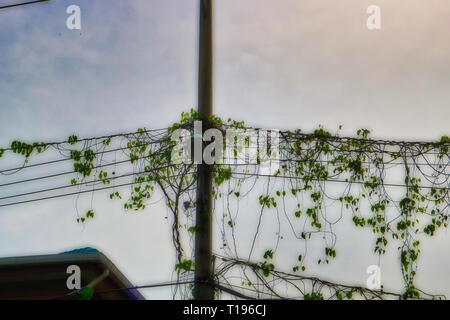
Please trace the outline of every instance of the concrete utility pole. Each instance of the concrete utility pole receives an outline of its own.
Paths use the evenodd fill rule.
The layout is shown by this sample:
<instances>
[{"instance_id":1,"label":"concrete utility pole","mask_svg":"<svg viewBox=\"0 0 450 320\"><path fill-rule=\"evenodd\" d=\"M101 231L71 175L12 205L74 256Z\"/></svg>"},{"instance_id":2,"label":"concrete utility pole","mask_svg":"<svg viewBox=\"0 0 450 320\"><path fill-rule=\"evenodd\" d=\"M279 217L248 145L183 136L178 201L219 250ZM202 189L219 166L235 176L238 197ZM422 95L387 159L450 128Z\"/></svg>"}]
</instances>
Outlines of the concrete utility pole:
<instances>
[{"instance_id":1,"label":"concrete utility pole","mask_svg":"<svg viewBox=\"0 0 450 320\"><path fill-rule=\"evenodd\" d=\"M194 295L195 299L214 299L214 287L210 284L213 280L212 253L212 177L211 166L203 162L197 166L197 192L196 215L195 252L195 280ZM213 0L200 0L199 50L198 101L198 110L202 124L202 133L210 127L209 118L213 113L213 4ZM203 151L203 142L202 144L202 153Z\"/></svg>"}]
</instances>

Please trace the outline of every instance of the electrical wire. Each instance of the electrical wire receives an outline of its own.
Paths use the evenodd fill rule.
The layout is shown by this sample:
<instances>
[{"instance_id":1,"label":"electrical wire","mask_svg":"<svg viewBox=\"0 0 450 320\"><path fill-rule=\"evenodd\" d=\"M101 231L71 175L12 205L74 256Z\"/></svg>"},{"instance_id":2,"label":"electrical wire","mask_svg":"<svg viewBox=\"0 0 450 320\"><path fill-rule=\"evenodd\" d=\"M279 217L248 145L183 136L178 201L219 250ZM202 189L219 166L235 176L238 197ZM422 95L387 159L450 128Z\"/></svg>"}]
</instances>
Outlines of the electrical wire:
<instances>
[{"instance_id":1,"label":"electrical wire","mask_svg":"<svg viewBox=\"0 0 450 320\"><path fill-rule=\"evenodd\" d=\"M151 284L134 286L130 287L121 288L99 291L94 291L94 294L105 294L130 290L145 289L146 289L171 286L182 285L191 284L196 282L193 280L187 280L183 281L171 281ZM76 291L75 291L63 296L59 296L47 299L50 300L63 300L71 295L72 295L77 292L79 292L84 289L80 289Z\"/></svg>"},{"instance_id":2,"label":"electrical wire","mask_svg":"<svg viewBox=\"0 0 450 320\"><path fill-rule=\"evenodd\" d=\"M28 200L9 203L0 205L0 207L5 207L20 204L51 199L56 198L79 194L90 192L94 192L113 188L135 184L136 182L127 183L114 186L110 186L91 190L87 190L47 197ZM0 198L2 200L18 197L34 194L45 192L54 191L71 187L88 184L97 183L103 182L104 180L94 180L85 182L75 185L71 185L63 186L41 190L10 196ZM287 179L301 180L304 178L297 177L278 175L259 174L240 172L235 172L231 175L238 175L262 177L269 177ZM318 179L310 178L311 180L316 181L330 182L341 183L349 183L364 184L364 182L356 181L351 181L335 179ZM141 174L150 172L152 171L142 171L144 172L130 173L126 174L116 177L106 178L105 180L111 180L129 176ZM400 187L406 187L407 185L403 184L383 183L383 186ZM418 188L442 190L440 189L448 190L449 188L440 187L422 186ZM162 169L171 166L160 167L159 169ZM182 176L180 175L176 175L174 176L169 176L171 177ZM158 168L153 169L157 170Z\"/></svg>"},{"instance_id":3,"label":"electrical wire","mask_svg":"<svg viewBox=\"0 0 450 320\"><path fill-rule=\"evenodd\" d=\"M77 140L76 143L78 143L99 140L105 140L112 139L118 137L126 137L131 136L137 134L141 135L142 134L153 132L162 131L167 131L167 128L162 128L160 129L148 129L131 132L125 133L121 133L109 135L105 135L96 137L84 138ZM41 143L37 143L32 147L42 147L55 146L65 144L73 144L73 142L68 140L63 140L65 141L45 142ZM1 149L0 150L7 151L11 151L13 150L10 146L9 148L5 148ZM49 1L51 0L47 0L45 1Z\"/></svg>"},{"instance_id":4,"label":"electrical wire","mask_svg":"<svg viewBox=\"0 0 450 320\"><path fill-rule=\"evenodd\" d=\"M13 202L5 204L0 205L0 209L2 207L7 207L22 204L53 199L59 198L76 195L87 193L91 193L99 191L117 188L136 184L136 182L129 182L131 183L126 183L110 186L99 188L94 188L91 190L84 190L76 192L67 193L58 195L39 198L21 201ZM186 174L176 174L178 175L173 175L167 177L169 178L174 178L179 176L183 176Z\"/></svg>"},{"instance_id":5,"label":"electrical wire","mask_svg":"<svg viewBox=\"0 0 450 320\"><path fill-rule=\"evenodd\" d=\"M77 173L76 171L68 171L64 172L51 175L44 176L27 179L0 184L0 187L2 187L14 185L29 182L41 180L70 174ZM121 161L117 161L109 163L96 166L92 168L93 170L102 168L131 162L131 159ZM138 158L135 160L140 160L152 157L150 156L145 156L143 157Z\"/></svg>"},{"instance_id":6,"label":"electrical wire","mask_svg":"<svg viewBox=\"0 0 450 320\"><path fill-rule=\"evenodd\" d=\"M84 185L99 183L103 183L106 181L110 180L114 180L122 178L151 172L157 170L163 169L175 166L176 165L168 165L166 166L154 168L151 170L129 173L118 176L110 177L111 178L100 179L73 184L56 187L34 191L29 192L20 194L12 195L8 196L0 197L0 200L4 200L19 197L35 194L46 192L54 191L64 189L71 188Z\"/></svg>"},{"instance_id":7,"label":"electrical wire","mask_svg":"<svg viewBox=\"0 0 450 320\"><path fill-rule=\"evenodd\" d=\"M0 170L0 174L3 174L7 172L14 171L36 167L44 165L46 165L63 162L72 160L74 159L68 158L64 158L66 159L61 159L53 160L25 166L26 165L23 166L12 168ZM118 148L107 150L95 152L92 154L97 155L104 154L113 152L126 150L134 148L135 147L120 147L122 148ZM147 144L150 145L160 143L160 141L156 141L152 142L148 142ZM84 158L84 155L81 155L81 158Z\"/></svg>"},{"instance_id":8,"label":"electrical wire","mask_svg":"<svg viewBox=\"0 0 450 320\"><path fill-rule=\"evenodd\" d=\"M256 176L259 177L269 177L287 179L302 180L305 178L292 176L262 174L249 173L241 172L233 172L232 175ZM308 177L309 180L317 181L330 182L343 183L347 183L366 184L364 183L366 182L335 179L320 179L310 178ZM429 189L434 189L439 190L443 189L446 190L450 189L449 187L442 187L422 186L418 186L418 188ZM408 185L404 184L382 183L381 185L385 186L398 187L408 187L406 186Z\"/></svg>"},{"instance_id":9,"label":"electrical wire","mask_svg":"<svg viewBox=\"0 0 450 320\"><path fill-rule=\"evenodd\" d=\"M12 5L1 6L0 9L4 9L9 8L21 6L32 4L43 2L47 2L51 0L35 0L37 1L32 1L23 3L11 4Z\"/></svg>"}]
</instances>

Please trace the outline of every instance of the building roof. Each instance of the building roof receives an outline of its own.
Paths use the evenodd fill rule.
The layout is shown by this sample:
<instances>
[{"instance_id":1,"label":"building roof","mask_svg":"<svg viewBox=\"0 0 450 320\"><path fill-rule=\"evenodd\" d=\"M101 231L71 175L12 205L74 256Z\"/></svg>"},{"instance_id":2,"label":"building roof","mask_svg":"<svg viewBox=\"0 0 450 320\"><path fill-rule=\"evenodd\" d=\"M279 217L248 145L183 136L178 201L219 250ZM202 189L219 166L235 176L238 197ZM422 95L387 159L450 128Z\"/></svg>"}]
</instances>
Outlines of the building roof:
<instances>
[{"instance_id":1,"label":"building roof","mask_svg":"<svg viewBox=\"0 0 450 320\"><path fill-rule=\"evenodd\" d=\"M69 276L66 269L71 265L76 265L80 267L81 273L81 286L85 287L89 284L95 284L92 299L97 300L145 300L139 292L106 256L94 248L86 247L57 254L0 258L0 299L4 300L15 299L37 300L58 299L76 299L82 297L73 294L74 290L69 290L66 283Z\"/></svg>"}]
</instances>

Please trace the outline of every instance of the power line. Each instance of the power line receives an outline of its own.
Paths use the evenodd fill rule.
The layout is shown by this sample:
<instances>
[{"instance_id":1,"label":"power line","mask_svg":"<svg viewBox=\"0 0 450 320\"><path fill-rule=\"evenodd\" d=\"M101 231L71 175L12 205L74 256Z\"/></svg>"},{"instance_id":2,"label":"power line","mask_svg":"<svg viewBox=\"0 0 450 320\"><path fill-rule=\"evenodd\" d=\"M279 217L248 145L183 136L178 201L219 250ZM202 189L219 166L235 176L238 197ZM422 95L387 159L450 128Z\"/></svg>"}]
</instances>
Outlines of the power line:
<instances>
[{"instance_id":1,"label":"power line","mask_svg":"<svg viewBox=\"0 0 450 320\"><path fill-rule=\"evenodd\" d=\"M368 143L386 145L416 146L420 146L424 147L429 146L437 146L446 145L450 144L450 142L446 141L435 141L431 142L425 141L407 141L397 140L375 139L349 137L329 136L318 134L298 133L294 133L290 131L281 131L279 132L289 136L285 138L300 137L304 140L311 139L329 140L342 141L354 141Z\"/></svg>"},{"instance_id":2,"label":"power line","mask_svg":"<svg viewBox=\"0 0 450 320\"><path fill-rule=\"evenodd\" d=\"M136 286L124 288L114 289L103 291L95 291L95 294L102 294L121 291L140 289L156 288L161 287L180 285L190 284L195 283L195 280L187 280L189 281L168 282L145 285ZM245 295L237 291L223 285L217 282L212 282L214 283L208 284L218 289L238 297L243 299L250 300L254 300L255 298Z\"/></svg>"},{"instance_id":3,"label":"power line","mask_svg":"<svg viewBox=\"0 0 450 320\"><path fill-rule=\"evenodd\" d=\"M9 196L1 197L0 200L4 200L19 197L40 193L53 191L90 184L101 183L107 180L114 180L122 178L151 172L157 170L171 167L175 165L169 165L160 167L145 171L139 172L135 172L122 175L101 180L86 181L81 183L62 186L45 189L24 193ZM233 172L232 175L254 176L259 177L268 177L299 180L304 180L304 178L300 177L280 175L270 174L262 174L239 172ZM344 180L340 179L322 179L308 178L308 180L341 183L348 183L365 184L365 182ZM50 199L54 197L46 197L42 198L29 200L0 205L2 207L18 204ZM383 186L400 187L408 187L404 184L382 183ZM450 188L441 187L422 186L418 188L442 190L441 189L446 190ZM109 187L100 189L81 191L67 194L67 195L72 195L80 193L90 192L100 190L109 189ZM137 182L133 182L133 183L117 185L118 186L129 185ZM47 178L46 177L34 178L37 179ZM61 197L66 195L58 195L57 197ZM126 160L127 163L130 160ZM107 165L113 165L112 163Z\"/></svg>"},{"instance_id":4,"label":"power line","mask_svg":"<svg viewBox=\"0 0 450 320\"><path fill-rule=\"evenodd\" d=\"M66 172L27 179L0 184L0 187L10 186L13 185L45 179L57 177L70 174L76 173L76 171L66 171ZM316 159L312 160L302 159L278 159L272 158L270 159L265 159L264 161L292 162L301 163L306 163L311 161L323 163L334 164L331 160L322 160ZM56 160L50 161L31 165L30 166L7 169L0 171L2 173L16 170L20 170L33 167L51 164L66 161L73 160L71 159L60 159ZM126 163L132 161L128 159L126 160L113 162L108 164L104 164L93 167L93 169L97 169L110 166ZM422 163L417 162L413 164L416 166L442 166L442 164ZM99 152L94 153L96 154L102 154L117 151L129 149L128 147L126 148L120 148ZM394 162L389 161L378 163L381 165L401 165L404 163L398 162ZM237 166L238 165L257 165L253 163L234 163L229 165ZM377 164L374 162L363 161L360 163L367 164ZM236 161L240 158L224 158L224 160L231 160ZM152 156L145 156L137 159L138 160L146 159ZM338 163L344 163L342 160ZM448 165L443 165L446 167Z\"/></svg>"},{"instance_id":5,"label":"power line","mask_svg":"<svg viewBox=\"0 0 450 320\"><path fill-rule=\"evenodd\" d=\"M114 289L102 291L95 291L94 294L105 294L114 292L131 290L142 289L154 288L181 285L191 284L195 283L194 279L189 281L168 282L145 285L135 286L131 287ZM255 298L246 295L230 288L222 284L217 282L211 283L206 283L213 287L215 287L220 290L228 293L242 299L251 300L255 300Z\"/></svg>"},{"instance_id":6,"label":"power line","mask_svg":"<svg viewBox=\"0 0 450 320\"><path fill-rule=\"evenodd\" d=\"M72 160L74 160L70 158L66 158L64 159L60 159L48 161L30 165L12 168L8 169L0 170L0 174L5 174L5 172L16 171L46 165L63 162ZM130 147L124 147L107 150L102 151L94 152L94 155L104 154L113 152L117 151L121 151L134 148L134 146ZM147 145L150 145L159 143L161 141L156 141L152 142L148 142ZM82 158L84 158L84 155L81 155Z\"/></svg>"},{"instance_id":7,"label":"power line","mask_svg":"<svg viewBox=\"0 0 450 320\"><path fill-rule=\"evenodd\" d=\"M75 184L68 185L39 190L25 193L8 196L0 197L0 200L4 200L19 197L35 194L46 192L54 191L64 189L71 188L79 186L91 184L100 183L110 180L114 180L122 178L140 174L149 173L156 170L163 169L171 167L176 165L168 165L166 166L154 168L151 170L144 171L135 173L135 172L112 177L98 180L88 181L83 182Z\"/></svg>"},{"instance_id":8,"label":"power line","mask_svg":"<svg viewBox=\"0 0 450 320\"><path fill-rule=\"evenodd\" d=\"M130 287L114 289L102 291L96 291L93 293L98 294L102 294L120 291L143 289L154 288L171 286L180 285L190 284L194 283L194 280L188 280L186 281L181 281L167 282L151 284L146 285L142 285Z\"/></svg>"},{"instance_id":9,"label":"power line","mask_svg":"<svg viewBox=\"0 0 450 320\"><path fill-rule=\"evenodd\" d=\"M213 282L212 286L220 290L228 293L239 298L247 300L257 300L253 297L251 297L246 295L242 293L225 286L217 282Z\"/></svg>"},{"instance_id":10,"label":"power line","mask_svg":"<svg viewBox=\"0 0 450 320\"><path fill-rule=\"evenodd\" d=\"M86 190L75 192L62 194L58 195L39 198L9 203L0 205L0 207L5 207L22 204L53 199L65 197L70 196L87 193L100 191L105 190L127 186L136 184L136 182L129 182L131 183L126 183L110 186L94 189L90 190ZM168 176L168 178L172 178L180 176L182 176L185 174L178 174L176 175Z\"/></svg>"},{"instance_id":11,"label":"power line","mask_svg":"<svg viewBox=\"0 0 450 320\"><path fill-rule=\"evenodd\" d=\"M300 177L280 175L270 174L272 175L266 174L262 174L239 172L233 172L232 175L256 176L259 177L269 177L285 179L304 180L304 178ZM323 179L309 178L308 176L308 180L327 182L346 183L348 183L365 184L366 182L357 181L353 181L338 179ZM400 187L407 187L407 185L405 184L382 183L381 183L379 184L383 186ZM433 189L440 190L442 189L447 190L450 188L448 187L442 187L422 186L418 186L418 188L429 189Z\"/></svg>"},{"instance_id":12,"label":"power line","mask_svg":"<svg viewBox=\"0 0 450 320\"><path fill-rule=\"evenodd\" d=\"M187 280L185 281L180 281L164 282L151 284L135 286L122 288L113 289L100 291L94 291L94 294L104 294L130 290L145 289L163 287L179 285L191 284L195 282L192 280ZM79 292L83 290L83 287L82 289L75 291L63 296L60 296L49 299L50 300L55 300L67 298L69 295L73 295L74 293Z\"/></svg>"},{"instance_id":13,"label":"power line","mask_svg":"<svg viewBox=\"0 0 450 320\"><path fill-rule=\"evenodd\" d=\"M369 289L358 286L349 285L330 282L330 281L315 277L304 276L297 274L293 274L281 271L274 271L270 271L273 276L277 276L279 279L286 280L294 280L305 281L305 280L323 284L323 285L331 287L338 287L346 289L363 289L369 293L381 298L382 295L389 296L401 296L401 294L387 291L383 290L379 291ZM255 263L254 263L236 258L226 257L221 256L215 253L214 256L222 260L222 261L230 263L230 265L242 265L247 266L254 270L254 272L261 269L261 267ZM259 293L261 292L255 291Z\"/></svg>"},{"instance_id":14,"label":"power line","mask_svg":"<svg viewBox=\"0 0 450 320\"><path fill-rule=\"evenodd\" d=\"M34 199L15 202L0 205L0 207L5 207L20 204L39 201L63 197L85 193L94 192L113 188L118 187L132 185L138 182L130 182L132 183L127 183L90 190L86 190L70 193ZM45 192L54 191L66 188L79 186L80 185L103 182L103 180L97 180L93 181L89 181L75 185L70 185L58 187L26 193L0 198L0 200L40 193ZM236 172L231 175L238 175L262 177L269 177L286 179L303 180L303 178L299 177L286 176L278 175L256 174L239 172ZM364 184L364 182L356 181L351 181L335 179L319 179L309 178L310 180L317 181L341 183L349 183ZM116 177L112 177L108 179L111 180L129 176L141 174L150 172L152 171L145 171L143 172L131 173L123 175ZM400 187L406 187L406 185L404 184L382 183L383 186ZM442 190L440 189L448 190L449 188L442 187L420 186L418 187L421 188L429 189L433 188L437 190ZM175 175L169 177L174 177L181 176L181 174ZM159 169L165 168L170 166L162 167ZM153 169L157 170L158 168Z\"/></svg>"},{"instance_id":15,"label":"power line","mask_svg":"<svg viewBox=\"0 0 450 320\"><path fill-rule=\"evenodd\" d=\"M92 192L95 192L103 190L126 186L134 184L135 183L126 183L118 185L105 187L91 190L87 190L70 193L53 196L46 197L42 198L28 200L10 203L0 205L0 207L6 207L21 204L29 203L33 202L46 200L53 199L70 196L75 195Z\"/></svg>"},{"instance_id":16,"label":"power line","mask_svg":"<svg viewBox=\"0 0 450 320\"><path fill-rule=\"evenodd\" d=\"M238 132L240 131L245 132L245 130L264 131L278 131L286 140L286 142L288 138L301 138L301 140L319 139L322 141L330 140L343 141L356 141L377 144L388 145L417 146L421 146L425 147L430 146L437 146L450 144L450 141L411 141L399 140L377 139L368 138L360 137L354 137L331 135L322 134L314 133L303 133L298 129L289 130L287 129L271 129L256 127L252 127L236 128L229 124L223 124L224 127L227 127Z\"/></svg>"},{"instance_id":17,"label":"power line","mask_svg":"<svg viewBox=\"0 0 450 320\"><path fill-rule=\"evenodd\" d=\"M9 186L23 183L41 180L70 174L77 173L76 171L68 171L51 175L50 175L38 177L22 180L10 182L8 183L0 184L0 187ZM93 170L110 166L113 166L125 163L131 162L131 159L121 161L117 161L109 163L96 166L92 168ZM140 160L145 159L151 157L149 156L145 156L143 157L138 158L135 160Z\"/></svg>"},{"instance_id":18,"label":"power line","mask_svg":"<svg viewBox=\"0 0 450 320\"><path fill-rule=\"evenodd\" d=\"M77 143L85 141L101 140L113 138L121 136L126 137L135 134L139 134L158 131L163 131L168 129L166 128L164 129L144 130L135 132L118 134L100 136L98 137L85 138L77 141ZM62 162L72 160L69 158L67 159L61 159L44 162L25 166L25 165L18 167L7 169L0 170L0 174L6 174L6 172L22 170L23 169ZM366 141L376 143L378 142L375 140L362 139L343 137L325 137L317 135L311 134L313 135L303 134L304 136L330 140L349 140L351 139L361 141ZM58 142L53 142L37 144L35 145L42 147L49 146L53 146L70 143L69 141L60 141ZM440 142L397 142L400 144L406 143L411 144L424 144L443 145L447 142L442 143ZM123 147L114 149L102 151L93 154L103 154L132 148L134 147ZM394 144L396 141L378 140L390 144ZM385 151L372 150L371 153L375 153L380 152L384 153ZM309 148L302 148L299 150L304 150L306 151L315 149ZM360 152L360 150L348 150L348 152ZM0 149L4 151L11 151L11 148L7 148L5 149ZM152 142L147 143L149 144L153 144L161 142L159 141ZM422 163L417 163L417 165L429 165ZM428 155L434 154L440 154L427 152ZM285 159L287 160L282 161L295 161L293 160ZM325 160L317 160L322 162ZM383 164L387 164L387 162L383 162ZM302 160L294 160L297 161L304 161ZM365 150L364 152L370 152Z\"/></svg>"},{"instance_id":19,"label":"power line","mask_svg":"<svg viewBox=\"0 0 450 320\"><path fill-rule=\"evenodd\" d=\"M272 161L277 162L287 162L306 163L310 162L319 163L324 163L332 165L339 164L345 164L346 162L342 160L337 161L333 162L333 160L309 159L285 159L269 158L265 158L260 160L260 162ZM404 165L404 162L390 162L395 160L393 160L390 160L377 163L376 161L360 161L360 163L365 164L370 164L377 165L375 164L384 165ZM445 167L449 166L448 164L444 165L439 163L432 163L412 162L416 166L427 166L431 167L436 166L445 166ZM246 157L238 158L224 158L224 162L226 160L235 160L233 161L242 160L246 161ZM257 163L241 163L243 164L236 163L235 165L257 165ZM307 150L313 150L312 148Z\"/></svg>"},{"instance_id":20,"label":"power line","mask_svg":"<svg viewBox=\"0 0 450 320\"><path fill-rule=\"evenodd\" d=\"M62 159L53 160L45 162L12 168L0 170L0 174L4 174L11 171L17 171L30 168L46 165L68 161L74 159L68 158ZM328 163L331 161L316 159L318 160L294 159L268 159L273 160L285 162L306 162L311 161L324 163ZM122 148L117 148L109 150L101 151L93 153L96 155L109 153L117 151L121 151L133 148L134 147L120 147ZM399 165L404 164L399 162L392 162L388 161L379 163L384 165L388 164L395 165ZM429 166L438 165L440 164L417 163L413 163L418 166L425 166ZM159 143L159 141L155 141L153 142L149 142L148 145ZM224 158L227 160L239 160L234 158ZM369 164L372 162L363 161L360 163ZM302 149L305 150L315 150L313 149ZM80 157L84 157L83 155Z\"/></svg>"},{"instance_id":21,"label":"power line","mask_svg":"<svg viewBox=\"0 0 450 320\"><path fill-rule=\"evenodd\" d=\"M32 4L43 2L47 2L51 0L35 0L37 1L32 1L23 3L11 4L12 5L1 6L0 9L4 9L9 8L21 6Z\"/></svg>"},{"instance_id":22,"label":"power line","mask_svg":"<svg viewBox=\"0 0 450 320\"><path fill-rule=\"evenodd\" d=\"M163 128L159 129L148 129L125 133L121 133L109 135L105 135L96 137L91 137L87 138L79 139L74 142L69 140L50 142L35 143L35 144L30 146L37 147L42 147L55 146L65 144L69 144L73 145L78 143L99 140L105 140L112 139L118 137L126 137L131 136L137 134L142 134L160 131L165 131L169 128ZM4 151L11 151L14 149L10 147L8 148L0 149ZM43 0L46 1L51 1L49 0Z\"/></svg>"}]
</instances>

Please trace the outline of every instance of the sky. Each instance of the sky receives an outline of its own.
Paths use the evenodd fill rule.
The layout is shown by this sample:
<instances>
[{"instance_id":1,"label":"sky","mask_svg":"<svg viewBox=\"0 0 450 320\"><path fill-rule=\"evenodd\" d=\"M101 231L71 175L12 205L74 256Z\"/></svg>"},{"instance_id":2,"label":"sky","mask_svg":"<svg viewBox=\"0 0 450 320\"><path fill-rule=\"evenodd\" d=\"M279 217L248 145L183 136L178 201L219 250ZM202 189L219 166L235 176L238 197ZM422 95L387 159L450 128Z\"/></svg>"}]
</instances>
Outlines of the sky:
<instances>
[{"instance_id":1,"label":"sky","mask_svg":"<svg viewBox=\"0 0 450 320\"><path fill-rule=\"evenodd\" d=\"M321 0L229 0L215 2L215 37L214 112L221 117L242 120L253 126L278 129L297 128L309 131L321 124L333 131L343 124L343 134L353 135L358 128L371 128L374 137L405 140L436 140L449 132L450 106L450 44L448 40L450 5L447 0ZM64 139L73 133L86 137L132 131L140 127L163 128L179 118L181 112L196 107L198 0L53 0L45 3L0 10L0 146L6 146L14 139L51 141ZM0 257L57 252L87 245L96 247L107 255L134 284L170 281L174 255L170 251L170 227L164 218L166 211L160 203L139 214L125 214L119 205L94 197L103 212L90 224L82 227L74 222L74 198L0 209ZM425 244L423 263L425 284L442 292L442 280L450 263L447 233L442 233L430 244ZM81 30L68 30L66 8L73 3L81 8ZM368 30L366 9L370 4L381 7L381 30ZM362 280L365 276L365 266L374 262L369 257L342 277L349 279L356 268ZM171 290L144 290L147 298L167 298ZM354 239L342 240L351 248ZM0 0L1 5L11 4L13 0ZM342 256L341 267L348 261Z\"/></svg>"}]
</instances>

